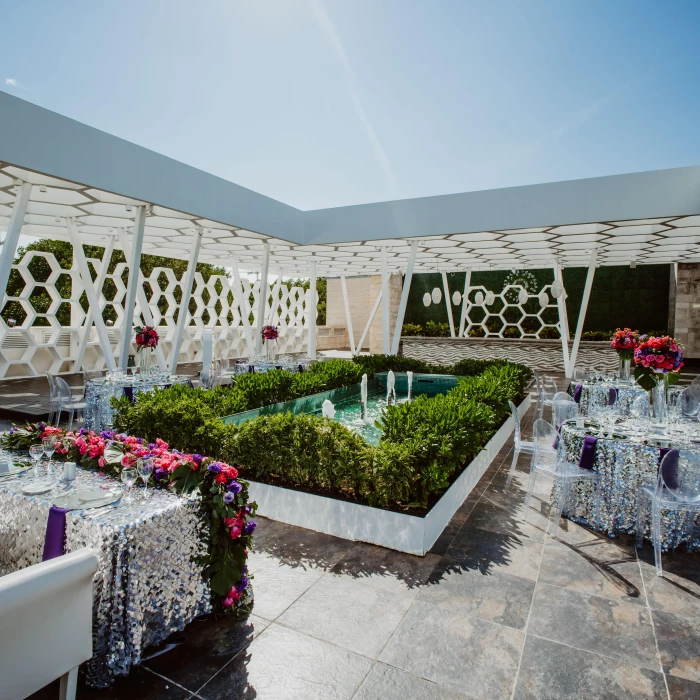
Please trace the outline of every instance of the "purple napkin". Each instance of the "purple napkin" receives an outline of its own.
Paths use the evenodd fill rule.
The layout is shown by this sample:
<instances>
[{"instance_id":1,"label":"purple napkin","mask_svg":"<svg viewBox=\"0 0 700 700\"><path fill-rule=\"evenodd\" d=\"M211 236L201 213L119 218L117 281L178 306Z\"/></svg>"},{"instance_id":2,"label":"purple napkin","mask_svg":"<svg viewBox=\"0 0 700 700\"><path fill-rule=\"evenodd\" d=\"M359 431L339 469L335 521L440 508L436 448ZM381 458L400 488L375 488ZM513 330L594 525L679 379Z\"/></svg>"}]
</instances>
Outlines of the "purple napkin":
<instances>
[{"instance_id":1,"label":"purple napkin","mask_svg":"<svg viewBox=\"0 0 700 700\"><path fill-rule=\"evenodd\" d=\"M299 372L303 372L304 370L303 365L301 364L298 365L298 370Z\"/></svg>"},{"instance_id":2,"label":"purple napkin","mask_svg":"<svg viewBox=\"0 0 700 700\"><path fill-rule=\"evenodd\" d=\"M126 386L122 388L124 394L131 403L135 402L134 401L133 387Z\"/></svg>"},{"instance_id":3,"label":"purple napkin","mask_svg":"<svg viewBox=\"0 0 700 700\"><path fill-rule=\"evenodd\" d=\"M678 487L678 466L679 454L678 450L664 447L665 448L660 448L660 453L659 460L662 476L665 483L669 488L674 489ZM664 459L669 452L672 454L664 461Z\"/></svg>"},{"instance_id":4,"label":"purple napkin","mask_svg":"<svg viewBox=\"0 0 700 700\"><path fill-rule=\"evenodd\" d=\"M561 424L557 429L557 434L554 441L552 445L553 449L558 449L560 440L560 436Z\"/></svg>"},{"instance_id":5,"label":"purple napkin","mask_svg":"<svg viewBox=\"0 0 700 700\"><path fill-rule=\"evenodd\" d=\"M575 385L573 396L574 401L578 404L580 402L582 390L582 384L579 383Z\"/></svg>"},{"instance_id":6,"label":"purple napkin","mask_svg":"<svg viewBox=\"0 0 700 700\"><path fill-rule=\"evenodd\" d=\"M609 387L608 398L608 405L612 407L615 403L618 395L617 390L615 387L611 387L610 389Z\"/></svg>"},{"instance_id":7,"label":"purple napkin","mask_svg":"<svg viewBox=\"0 0 700 700\"><path fill-rule=\"evenodd\" d=\"M66 513L70 511L56 506L51 506L48 518L42 562L60 556L64 554L66 522Z\"/></svg>"},{"instance_id":8,"label":"purple napkin","mask_svg":"<svg viewBox=\"0 0 700 700\"><path fill-rule=\"evenodd\" d=\"M248 372L250 373L254 373L254 365L249 365L248 368Z\"/></svg>"},{"instance_id":9,"label":"purple napkin","mask_svg":"<svg viewBox=\"0 0 700 700\"><path fill-rule=\"evenodd\" d=\"M579 462L579 467L583 469L592 470L594 462L597 438L593 436L584 436L584 442Z\"/></svg>"}]
</instances>

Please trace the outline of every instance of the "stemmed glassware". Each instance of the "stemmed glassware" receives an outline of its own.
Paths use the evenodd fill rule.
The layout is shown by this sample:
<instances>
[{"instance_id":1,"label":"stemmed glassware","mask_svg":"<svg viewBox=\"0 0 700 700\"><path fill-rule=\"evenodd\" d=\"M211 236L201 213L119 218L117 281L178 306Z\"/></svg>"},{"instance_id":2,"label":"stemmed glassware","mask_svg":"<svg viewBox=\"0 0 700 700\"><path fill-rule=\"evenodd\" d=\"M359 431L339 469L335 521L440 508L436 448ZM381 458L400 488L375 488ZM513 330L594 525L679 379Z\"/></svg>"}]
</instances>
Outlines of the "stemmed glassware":
<instances>
[{"instance_id":1,"label":"stemmed glassware","mask_svg":"<svg viewBox=\"0 0 700 700\"><path fill-rule=\"evenodd\" d=\"M40 462L43 456L44 452L42 445L35 444L30 446L29 451L29 455L34 465L34 474L35 480L39 481L43 475L41 472Z\"/></svg>"},{"instance_id":2,"label":"stemmed glassware","mask_svg":"<svg viewBox=\"0 0 700 700\"><path fill-rule=\"evenodd\" d=\"M47 473L50 477L54 478L54 466L52 460L52 456L55 451L56 447L56 439L53 435L42 439L42 448L43 452L48 458Z\"/></svg>"},{"instance_id":3,"label":"stemmed glassware","mask_svg":"<svg viewBox=\"0 0 700 700\"><path fill-rule=\"evenodd\" d=\"M151 459L139 459L137 462L137 470L139 475L144 483L143 499L147 501L150 496L148 489L148 482L153 470L153 465Z\"/></svg>"},{"instance_id":4,"label":"stemmed glassware","mask_svg":"<svg viewBox=\"0 0 700 700\"><path fill-rule=\"evenodd\" d=\"M133 484L135 483L138 477L136 468L130 467L124 467L121 472L121 480L126 490L127 494L125 498L125 503L130 503L134 500L131 492Z\"/></svg>"}]
</instances>

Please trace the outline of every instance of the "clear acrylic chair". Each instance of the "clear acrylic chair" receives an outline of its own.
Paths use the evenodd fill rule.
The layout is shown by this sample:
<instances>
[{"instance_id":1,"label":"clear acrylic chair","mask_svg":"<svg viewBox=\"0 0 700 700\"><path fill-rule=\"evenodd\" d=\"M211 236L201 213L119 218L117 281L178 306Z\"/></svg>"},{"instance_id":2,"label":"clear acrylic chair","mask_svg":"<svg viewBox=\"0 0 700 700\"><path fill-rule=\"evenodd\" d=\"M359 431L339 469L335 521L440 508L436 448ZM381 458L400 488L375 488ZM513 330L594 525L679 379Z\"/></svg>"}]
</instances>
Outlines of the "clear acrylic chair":
<instances>
[{"instance_id":1,"label":"clear acrylic chair","mask_svg":"<svg viewBox=\"0 0 700 700\"><path fill-rule=\"evenodd\" d=\"M691 450L680 450L672 449L662 459L659 470L659 476L656 484L644 485L639 487L637 507L636 544L638 548L642 546L645 523L649 522L649 513L651 509L651 537L655 553L656 575L662 576L662 568L661 513L670 511L682 514L682 521L686 536L694 540L695 517L700 511L700 452Z\"/></svg>"},{"instance_id":2,"label":"clear acrylic chair","mask_svg":"<svg viewBox=\"0 0 700 700\"><path fill-rule=\"evenodd\" d=\"M700 375L698 375L691 381L691 385L689 386L692 386L700 388Z\"/></svg>"},{"instance_id":3,"label":"clear acrylic chair","mask_svg":"<svg viewBox=\"0 0 700 700\"><path fill-rule=\"evenodd\" d=\"M543 419L544 407L551 407L553 399L558 390L555 380L550 376L544 375L539 377L538 398L538 418Z\"/></svg>"},{"instance_id":4,"label":"clear acrylic chair","mask_svg":"<svg viewBox=\"0 0 700 700\"><path fill-rule=\"evenodd\" d=\"M573 375L572 379L577 382L588 381L591 377L591 368L587 366L579 366L574 367Z\"/></svg>"},{"instance_id":5,"label":"clear acrylic chair","mask_svg":"<svg viewBox=\"0 0 700 700\"><path fill-rule=\"evenodd\" d=\"M73 396L70 386L60 377L55 377L57 392L57 405L56 426L58 428L62 411L68 412L69 416L69 425L68 430L71 430L74 418L76 412L84 418L87 405L84 401L76 401Z\"/></svg>"},{"instance_id":6,"label":"clear acrylic chair","mask_svg":"<svg viewBox=\"0 0 700 700\"><path fill-rule=\"evenodd\" d=\"M554 538L570 489L570 483L579 480L585 480L593 482L595 486L594 507L593 519L597 522L599 518L601 493L600 488L600 477L598 473L592 470L582 468L575 464L564 459L562 449L556 449L552 446L558 443L558 434L554 426L542 419L536 419L533 425L533 439L534 447L530 470L530 475L524 507L526 516L529 511L530 504L538 473L545 474L559 482L560 487L558 500L550 510L550 522L547 530Z\"/></svg>"},{"instance_id":7,"label":"clear acrylic chair","mask_svg":"<svg viewBox=\"0 0 700 700\"><path fill-rule=\"evenodd\" d=\"M685 388L678 398L677 406L679 411L683 416L690 417L696 417L700 408L700 386L691 386Z\"/></svg>"},{"instance_id":8,"label":"clear acrylic chair","mask_svg":"<svg viewBox=\"0 0 700 700\"><path fill-rule=\"evenodd\" d=\"M554 396L552 402L552 415L554 427L558 430L563 422L576 417L579 411L579 406L569 394L565 392L557 392Z\"/></svg>"},{"instance_id":9,"label":"clear acrylic chair","mask_svg":"<svg viewBox=\"0 0 700 700\"><path fill-rule=\"evenodd\" d=\"M49 386L49 407L48 424L53 424L58 407L58 402L56 384L54 376L47 372L46 375Z\"/></svg>"},{"instance_id":10,"label":"clear acrylic chair","mask_svg":"<svg viewBox=\"0 0 700 700\"><path fill-rule=\"evenodd\" d=\"M520 417L517 408L513 402L509 400L509 404L514 423L514 454L506 484L504 489L507 491L514 475L518 459L521 452L528 454L532 454L534 449L533 441L522 440Z\"/></svg>"}]
</instances>

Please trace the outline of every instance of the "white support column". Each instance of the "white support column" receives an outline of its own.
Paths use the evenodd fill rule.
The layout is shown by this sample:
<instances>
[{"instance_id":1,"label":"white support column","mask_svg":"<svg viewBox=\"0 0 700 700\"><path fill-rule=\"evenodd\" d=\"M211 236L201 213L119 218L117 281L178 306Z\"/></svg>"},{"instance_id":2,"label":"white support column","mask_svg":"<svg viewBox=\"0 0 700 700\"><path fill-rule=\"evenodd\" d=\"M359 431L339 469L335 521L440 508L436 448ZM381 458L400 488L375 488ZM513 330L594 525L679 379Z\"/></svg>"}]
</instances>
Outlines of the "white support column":
<instances>
[{"instance_id":1,"label":"white support column","mask_svg":"<svg viewBox=\"0 0 700 700\"><path fill-rule=\"evenodd\" d=\"M407 301L409 295L416 254L417 253L418 241L412 241L407 264L398 313L391 346L391 354L396 355L398 351L401 333L404 320Z\"/></svg>"},{"instance_id":2,"label":"white support column","mask_svg":"<svg viewBox=\"0 0 700 700\"><path fill-rule=\"evenodd\" d=\"M139 263L138 269L137 292L137 299L141 315L145 324L150 326L154 326L154 319L145 293L144 284L145 279ZM131 259L131 245L125 230L122 227L119 231L119 236L123 251L127 260ZM161 368L165 369L167 364L161 343L155 349L157 362ZM154 294L156 290L151 290Z\"/></svg>"},{"instance_id":3,"label":"white support column","mask_svg":"<svg viewBox=\"0 0 700 700\"><path fill-rule=\"evenodd\" d=\"M460 318L459 333L459 337L463 337L466 325L466 320L469 308L469 303L468 299L470 290L471 268L467 268L466 272L464 290L462 298L462 304Z\"/></svg>"},{"instance_id":4,"label":"white support column","mask_svg":"<svg viewBox=\"0 0 700 700\"><path fill-rule=\"evenodd\" d=\"M127 258L129 271L127 290L125 298L124 318L121 330L119 357L119 368L126 370L128 363L128 358L132 334L133 320L139 277L140 263L145 225L145 206L139 205L136 210L133 244L131 248L131 255Z\"/></svg>"},{"instance_id":5,"label":"white support column","mask_svg":"<svg viewBox=\"0 0 700 700\"><path fill-rule=\"evenodd\" d=\"M237 260L233 259L232 268L234 280L233 290L234 302L238 307L242 322L247 345L247 351L248 357L252 356L255 350L249 316L250 310L248 303L248 298L251 290L243 288L240 276Z\"/></svg>"},{"instance_id":6,"label":"white support column","mask_svg":"<svg viewBox=\"0 0 700 700\"><path fill-rule=\"evenodd\" d=\"M7 287L11 270L26 212L27 207L31 193L32 185L23 181L18 187L18 191L16 195L2 248L0 252L0 310L4 305Z\"/></svg>"},{"instance_id":7,"label":"white support column","mask_svg":"<svg viewBox=\"0 0 700 700\"><path fill-rule=\"evenodd\" d=\"M68 229L81 281L88 299L89 307L94 310L93 317L102 352L107 368L111 370L115 369L116 365L113 352L106 327L100 311L99 299L95 289L84 252L81 239L75 219L65 219L66 225Z\"/></svg>"},{"instance_id":8,"label":"white support column","mask_svg":"<svg viewBox=\"0 0 700 700\"><path fill-rule=\"evenodd\" d=\"M451 337L454 338L455 336L454 319L453 321L452 307L446 271L442 271L443 291L444 294Z\"/></svg>"},{"instance_id":9,"label":"white support column","mask_svg":"<svg viewBox=\"0 0 700 700\"><path fill-rule=\"evenodd\" d=\"M347 329L351 353L353 356L357 354L354 343L354 336L350 311L346 280L345 276L342 274L340 278L343 297Z\"/></svg>"},{"instance_id":10,"label":"white support column","mask_svg":"<svg viewBox=\"0 0 700 700\"><path fill-rule=\"evenodd\" d=\"M382 300L382 327L383 349L383 354L390 354L389 321L389 307L388 280L389 276L388 271L387 254L386 247L381 247L381 278Z\"/></svg>"},{"instance_id":11,"label":"white support column","mask_svg":"<svg viewBox=\"0 0 700 700\"><path fill-rule=\"evenodd\" d=\"M85 354L91 333L95 313L100 314L102 310L98 305L97 309L90 304L83 327L83 333L80 337L77 351L72 370L75 373L81 371ZM101 266L95 284L95 289L98 300L100 296L108 270L110 264L115 243L116 235L109 235L103 256ZM74 246L74 260L76 255Z\"/></svg>"},{"instance_id":12,"label":"white support column","mask_svg":"<svg viewBox=\"0 0 700 700\"><path fill-rule=\"evenodd\" d=\"M179 358L180 350L182 342L189 318L189 304L191 297L197 262L202 240L202 228L195 229L194 239L187 268L181 285L182 295L178 317L178 321L169 359L171 374L175 374Z\"/></svg>"},{"instance_id":13,"label":"white support column","mask_svg":"<svg viewBox=\"0 0 700 700\"><path fill-rule=\"evenodd\" d=\"M591 257L589 263L579 315L569 363L572 375L575 366L586 314L597 261L597 249L595 246L591 252Z\"/></svg>"},{"instance_id":14,"label":"white support column","mask_svg":"<svg viewBox=\"0 0 700 700\"><path fill-rule=\"evenodd\" d=\"M356 345L357 354L361 354L362 347L365 339L370 330L371 325L375 317L382 299L382 293L381 288L377 297L371 313L369 317L363 333L357 346Z\"/></svg>"},{"instance_id":15,"label":"white support column","mask_svg":"<svg viewBox=\"0 0 700 700\"><path fill-rule=\"evenodd\" d=\"M316 287L317 283L317 264L314 260L311 264L311 275L309 293L307 300L308 326L308 356L310 360L315 360L317 356L316 352L317 340L317 291Z\"/></svg>"},{"instance_id":16,"label":"white support column","mask_svg":"<svg viewBox=\"0 0 700 700\"><path fill-rule=\"evenodd\" d=\"M268 277L269 267L270 247L268 243L263 243L263 255L260 281L260 285L257 311L255 320L257 325L257 330L255 343L256 355L262 354L262 328L265 324L266 310L268 291Z\"/></svg>"},{"instance_id":17,"label":"white support column","mask_svg":"<svg viewBox=\"0 0 700 700\"><path fill-rule=\"evenodd\" d=\"M272 302L270 308L270 312L268 318L267 323L274 326L274 320L275 314L279 305L279 292L281 287L283 271L280 268L278 276L272 291Z\"/></svg>"},{"instance_id":18,"label":"white support column","mask_svg":"<svg viewBox=\"0 0 700 700\"><path fill-rule=\"evenodd\" d=\"M562 350L564 361L565 377L572 377L573 368L570 364L569 345L568 347L569 337L569 327L565 297L564 292L557 300L558 313L560 324L560 331L562 346ZM558 261L556 261L553 267L554 277L554 282L559 281L563 285L563 275Z\"/></svg>"}]
</instances>

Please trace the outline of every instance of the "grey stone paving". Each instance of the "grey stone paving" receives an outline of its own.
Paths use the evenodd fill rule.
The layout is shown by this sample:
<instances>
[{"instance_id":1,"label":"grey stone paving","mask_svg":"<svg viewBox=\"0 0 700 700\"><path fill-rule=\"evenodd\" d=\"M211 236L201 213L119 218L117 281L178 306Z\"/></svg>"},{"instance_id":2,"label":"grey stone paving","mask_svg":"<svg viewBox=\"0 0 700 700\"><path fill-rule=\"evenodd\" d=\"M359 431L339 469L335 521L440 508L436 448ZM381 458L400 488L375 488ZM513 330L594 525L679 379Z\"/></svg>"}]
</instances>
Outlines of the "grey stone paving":
<instances>
[{"instance_id":1,"label":"grey stone paving","mask_svg":"<svg viewBox=\"0 0 700 700\"><path fill-rule=\"evenodd\" d=\"M79 690L79 698L171 698L289 700L452 700L617 699L664 698L674 700L700 698L700 557L680 551L664 557L665 576L656 578L650 544L638 552L629 536L611 540L563 519L556 539L545 538L551 482L541 479L529 513L522 512L528 460L523 456L509 493L503 490L512 455L510 443L504 448L429 555L419 558L262 519L250 561L255 593L254 613L245 621L199 619L169 641L173 648L145 661L107 691ZM36 700L55 696L55 686L35 695Z\"/></svg>"}]
</instances>

